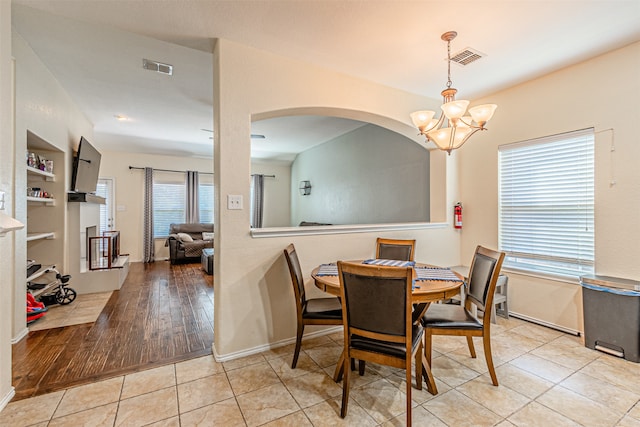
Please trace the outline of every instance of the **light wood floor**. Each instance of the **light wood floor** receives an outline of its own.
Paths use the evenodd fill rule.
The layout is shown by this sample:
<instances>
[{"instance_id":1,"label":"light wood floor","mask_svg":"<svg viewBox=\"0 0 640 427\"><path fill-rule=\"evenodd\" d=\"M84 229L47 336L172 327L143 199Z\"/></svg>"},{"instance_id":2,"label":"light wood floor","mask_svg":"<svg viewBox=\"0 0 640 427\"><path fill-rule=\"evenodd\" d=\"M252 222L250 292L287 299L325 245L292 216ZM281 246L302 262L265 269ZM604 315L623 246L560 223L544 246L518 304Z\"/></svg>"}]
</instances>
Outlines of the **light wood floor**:
<instances>
[{"instance_id":1,"label":"light wood floor","mask_svg":"<svg viewBox=\"0 0 640 427\"><path fill-rule=\"evenodd\" d=\"M12 371L17 400L99 380L210 354L213 340L213 276L206 275L202 270L199 263L173 266L167 261L159 261L151 264L132 263L128 277L120 290L114 292L96 322L32 332L12 348ZM82 283L73 283L76 289L81 288Z\"/></svg>"}]
</instances>

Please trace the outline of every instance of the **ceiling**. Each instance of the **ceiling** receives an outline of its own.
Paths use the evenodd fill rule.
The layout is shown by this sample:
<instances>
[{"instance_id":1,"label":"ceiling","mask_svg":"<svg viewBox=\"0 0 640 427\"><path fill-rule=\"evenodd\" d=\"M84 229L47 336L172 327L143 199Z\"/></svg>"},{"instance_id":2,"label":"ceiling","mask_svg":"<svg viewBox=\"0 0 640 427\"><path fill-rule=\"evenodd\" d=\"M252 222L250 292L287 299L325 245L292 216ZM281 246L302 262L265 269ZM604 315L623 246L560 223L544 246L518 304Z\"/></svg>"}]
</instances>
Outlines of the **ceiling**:
<instances>
[{"instance_id":1,"label":"ceiling","mask_svg":"<svg viewBox=\"0 0 640 427\"><path fill-rule=\"evenodd\" d=\"M447 80L446 45L439 36L447 30L459 32L451 47L452 55L468 47L486 56L465 67L451 65L452 80L462 100L484 96L640 40L640 2L636 0L505 0L499 1L305 0L163 1L121 0L99 1L71 0L12 0L12 23L93 124L97 146L102 149L141 151L168 154L211 157L212 103L212 50L214 38L223 38L438 100ZM300 150L328 140L363 125L347 120L330 121L319 116L264 120L253 124L252 133L266 136L252 141L253 157L289 160ZM142 58L174 65L172 77L142 69ZM119 121L117 115L125 116L129 120Z\"/></svg>"}]
</instances>

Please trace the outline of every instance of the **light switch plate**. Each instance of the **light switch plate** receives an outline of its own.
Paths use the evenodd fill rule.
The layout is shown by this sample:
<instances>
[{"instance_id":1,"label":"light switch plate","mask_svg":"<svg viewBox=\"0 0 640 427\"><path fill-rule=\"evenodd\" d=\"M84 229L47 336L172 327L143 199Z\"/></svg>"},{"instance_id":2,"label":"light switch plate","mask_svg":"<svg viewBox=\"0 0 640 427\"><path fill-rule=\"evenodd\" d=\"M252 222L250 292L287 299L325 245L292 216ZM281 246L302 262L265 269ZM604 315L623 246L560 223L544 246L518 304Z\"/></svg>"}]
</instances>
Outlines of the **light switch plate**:
<instances>
[{"instance_id":1,"label":"light switch plate","mask_svg":"<svg viewBox=\"0 0 640 427\"><path fill-rule=\"evenodd\" d=\"M242 195L228 195L228 210L242 210L243 208L243 199Z\"/></svg>"},{"instance_id":2,"label":"light switch plate","mask_svg":"<svg viewBox=\"0 0 640 427\"><path fill-rule=\"evenodd\" d=\"M4 210L5 208L5 193L4 191L0 191L0 210Z\"/></svg>"}]
</instances>

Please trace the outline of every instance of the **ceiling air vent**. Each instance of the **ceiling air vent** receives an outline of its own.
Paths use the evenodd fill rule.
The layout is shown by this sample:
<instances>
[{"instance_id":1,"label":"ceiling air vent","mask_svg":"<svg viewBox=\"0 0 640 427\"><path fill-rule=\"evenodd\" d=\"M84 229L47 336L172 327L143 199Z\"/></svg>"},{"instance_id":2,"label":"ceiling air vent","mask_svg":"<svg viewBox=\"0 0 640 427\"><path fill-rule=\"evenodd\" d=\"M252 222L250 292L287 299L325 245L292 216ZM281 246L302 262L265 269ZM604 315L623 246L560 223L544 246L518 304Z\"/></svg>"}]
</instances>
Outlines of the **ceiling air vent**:
<instances>
[{"instance_id":1,"label":"ceiling air vent","mask_svg":"<svg viewBox=\"0 0 640 427\"><path fill-rule=\"evenodd\" d=\"M143 67L144 69L168 75L172 75L173 71L173 66L168 64L160 63L159 62L146 59L143 59Z\"/></svg>"},{"instance_id":2,"label":"ceiling air vent","mask_svg":"<svg viewBox=\"0 0 640 427\"><path fill-rule=\"evenodd\" d=\"M487 55L480 52L470 48L465 48L465 49L451 56L451 61L460 65L465 66L482 58Z\"/></svg>"}]
</instances>

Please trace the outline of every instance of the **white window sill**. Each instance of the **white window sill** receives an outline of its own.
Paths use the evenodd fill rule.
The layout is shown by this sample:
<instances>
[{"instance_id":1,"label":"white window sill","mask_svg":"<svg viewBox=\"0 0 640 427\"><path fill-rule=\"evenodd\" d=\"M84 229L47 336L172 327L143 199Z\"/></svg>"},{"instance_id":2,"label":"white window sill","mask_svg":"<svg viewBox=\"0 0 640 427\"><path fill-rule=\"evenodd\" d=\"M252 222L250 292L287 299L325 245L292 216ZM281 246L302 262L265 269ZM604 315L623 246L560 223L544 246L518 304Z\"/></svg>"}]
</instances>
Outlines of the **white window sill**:
<instances>
[{"instance_id":1,"label":"white window sill","mask_svg":"<svg viewBox=\"0 0 640 427\"><path fill-rule=\"evenodd\" d=\"M517 269L503 266L501 270L502 273L510 273L541 279L562 282L576 285L580 285L579 277L548 273L539 271Z\"/></svg>"},{"instance_id":2,"label":"white window sill","mask_svg":"<svg viewBox=\"0 0 640 427\"><path fill-rule=\"evenodd\" d=\"M448 227L448 223L395 223L393 224L375 224L353 225L310 226L294 227L279 227L269 228L251 229L250 233L253 238L265 238L309 235L324 235L343 234L384 231L413 230L424 229L435 229Z\"/></svg>"}]
</instances>

